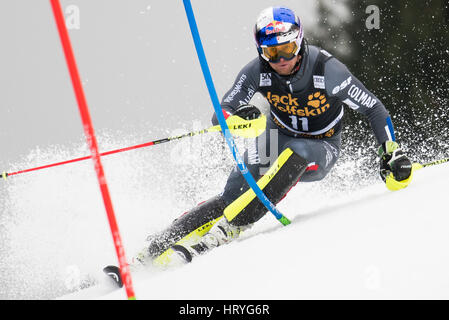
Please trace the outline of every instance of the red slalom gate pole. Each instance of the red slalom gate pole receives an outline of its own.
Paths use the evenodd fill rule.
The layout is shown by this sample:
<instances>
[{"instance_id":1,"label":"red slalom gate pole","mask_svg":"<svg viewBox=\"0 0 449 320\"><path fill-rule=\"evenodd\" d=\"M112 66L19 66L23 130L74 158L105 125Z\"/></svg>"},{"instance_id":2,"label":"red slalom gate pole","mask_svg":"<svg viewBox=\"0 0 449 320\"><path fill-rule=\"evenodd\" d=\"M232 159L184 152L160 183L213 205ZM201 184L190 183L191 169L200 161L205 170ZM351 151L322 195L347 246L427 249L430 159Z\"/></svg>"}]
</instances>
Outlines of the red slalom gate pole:
<instances>
[{"instance_id":1,"label":"red slalom gate pole","mask_svg":"<svg viewBox=\"0 0 449 320\"><path fill-rule=\"evenodd\" d=\"M83 124L87 142L89 146L94 162L100 188L108 218L113 239L120 266L121 274L128 298L129 299L135 299L135 295L133 290L131 277L120 235L113 208L111 199L99 153L96 139L87 104L76 63L65 22L62 9L59 0L50 0L56 23L60 37L73 86L78 104L81 117Z\"/></svg>"}]
</instances>

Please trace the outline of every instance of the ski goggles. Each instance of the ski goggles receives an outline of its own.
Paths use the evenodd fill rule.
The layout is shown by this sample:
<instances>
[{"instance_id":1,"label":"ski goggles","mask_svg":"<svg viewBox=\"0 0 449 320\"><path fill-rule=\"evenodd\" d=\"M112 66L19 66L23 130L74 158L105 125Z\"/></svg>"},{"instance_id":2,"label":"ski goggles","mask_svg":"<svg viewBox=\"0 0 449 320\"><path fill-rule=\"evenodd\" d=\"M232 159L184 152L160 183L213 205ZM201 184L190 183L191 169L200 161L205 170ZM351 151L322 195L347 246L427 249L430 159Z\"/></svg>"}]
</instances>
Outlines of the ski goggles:
<instances>
[{"instance_id":1,"label":"ski goggles","mask_svg":"<svg viewBox=\"0 0 449 320\"><path fill-rule=\"evenodd\" d=\"M261 47L261 54L267 61L275 63L280 61L281 57L288 61L292 59L296 56L299 51L299 47L296 41L274 46Z\"/></svg>"}]
</instances>

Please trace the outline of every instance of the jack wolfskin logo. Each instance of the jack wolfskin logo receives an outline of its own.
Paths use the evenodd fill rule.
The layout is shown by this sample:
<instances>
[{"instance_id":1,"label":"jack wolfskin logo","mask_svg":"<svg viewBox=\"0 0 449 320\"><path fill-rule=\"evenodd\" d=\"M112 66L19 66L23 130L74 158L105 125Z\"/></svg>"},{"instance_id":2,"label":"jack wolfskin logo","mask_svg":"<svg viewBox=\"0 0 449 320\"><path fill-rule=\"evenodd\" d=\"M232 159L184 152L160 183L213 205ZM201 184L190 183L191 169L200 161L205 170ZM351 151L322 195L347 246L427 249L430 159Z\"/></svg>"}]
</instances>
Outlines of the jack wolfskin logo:
<instances>
[{"instance_id":1,"label":"jack wolfskin logo","mask_svg":"<svg viewBox=\"0 0 449 320\"><path fill-rule=\"evenodd\" d=\"M305 107L300 106L298 100L300 98L295 98L290 94L281 96L268 92L266 97L270 104L277 109L282 112L286 112L290 114L295 115L302 117L312 117L317 116L325 112L330 108L330 104L325 102L327 102L326 96L319 91L313 93L308 96L308 100Z\"/></svg>"},{"instance_id":2,"label":"jack wolfskin logo","mask_svg":"<svg viewBox=\"0 0 449 320\"><path fill-rule=\"evenodd\" d=\"M311 93L308 97L308 100L307 105L311 106L315 108L318 108L326 103L326 99L325 95L322 95L319 91L312 94Z\"/></svg>"},{"instance_id":3,"label":"jack wolfskin logo","mask_svg":"<svg viewBox=\"0 0 449 320\"><path fill-rule=\"evenodd\" d=\"M311 116L319 115L324 112L328 110L330 106L328 102L326 105L327 98L326 100L326 96L319 91L309 95L308 98L309 101L307 103L308 106L311 106L316 109L309 112ZM313 112L314 110L316 114Z\"/></svg>"},{"instance_id":4,"label":"jack wolfskin logo","mask_svg":"<svg viewBox=\"0 0 449 320\"><path fill-rule=\"evenodd\" d=\"M299 106L298 102L298 98L293 98L293 96L289 93L288 95L284 95L280 96L275 94L273 94L270 92L267 93L267 98L270 103L274 105L282 104L286 106Z\"/></svg>"}]
</instances>

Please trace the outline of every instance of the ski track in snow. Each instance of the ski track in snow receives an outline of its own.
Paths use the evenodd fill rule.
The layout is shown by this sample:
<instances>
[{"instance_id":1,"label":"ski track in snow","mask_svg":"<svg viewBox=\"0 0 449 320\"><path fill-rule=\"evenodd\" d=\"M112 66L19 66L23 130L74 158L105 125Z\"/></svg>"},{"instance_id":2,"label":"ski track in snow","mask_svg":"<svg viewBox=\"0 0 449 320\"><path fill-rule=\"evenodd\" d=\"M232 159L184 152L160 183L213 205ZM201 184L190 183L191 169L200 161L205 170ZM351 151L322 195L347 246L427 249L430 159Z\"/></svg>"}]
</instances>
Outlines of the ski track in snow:
<instances>
[{"instance_id":1,"label":"ski track in snow","mask_svg":"<svg viewBox=\"0 0 449 320\"><path fill-rule=\"evenodd\" d=\"M413 184L400 192L389 192L377 176L368 172L363 180L353 172L360 169L355 161L343 155L332 173L321 182L298 184L277 207L293 221L289 227L282 227L271 214L267 215L237 241L197 258L189 265L164 271L152 269L136 271L132 274L137 299L322 299L449 298L449 253L444 249L449 239L446 226L449 221L447 196L449 165L444 164L416 171ZM0 223L2 246L0 253L0 299L126 299L125 290L114 290L101 270L104 265L117 263L105 212L91 161L85 161L10 178L4 189L7 195L1 209ZM103 162L128 261L144 245L146 236L165 227L175 218L198 203L220 192L233 165L232 159L214 136L205 136L104 157ZM21 169L68 159L87 154L85 147L57 147L47 150L34 150L16 169ZM99 139L104 151L139 143L130 137L120 140L103 134ZM93 278L100 284L87 289L77 290ZM208 290L196 285L198 281L209 281Z\"/></svg>"}]
</instances>

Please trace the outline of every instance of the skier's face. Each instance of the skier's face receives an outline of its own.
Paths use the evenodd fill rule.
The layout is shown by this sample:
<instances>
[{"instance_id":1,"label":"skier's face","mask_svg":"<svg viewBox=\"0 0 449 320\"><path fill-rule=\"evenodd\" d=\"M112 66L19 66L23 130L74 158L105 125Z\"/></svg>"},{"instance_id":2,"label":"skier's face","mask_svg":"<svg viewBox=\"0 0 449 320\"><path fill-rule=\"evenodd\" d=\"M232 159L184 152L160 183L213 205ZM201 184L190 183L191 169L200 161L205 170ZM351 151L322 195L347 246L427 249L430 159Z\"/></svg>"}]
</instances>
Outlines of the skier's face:
<instances>
[{"instance_id":1,"label":"skier's face","mask_svg":"<svg viewBox=\"0 0 449 320\"><path fill-rule=\"evenodd\" d=\"M298 56L294 58L289 60L285 60L284 58L280 58L280 61L275 63L271 62L269 62L270 65L278 74L283 75L288 75L292 73L293 69L298 61L302 58L299 54Z\"/></svg>"}]
</instances>

